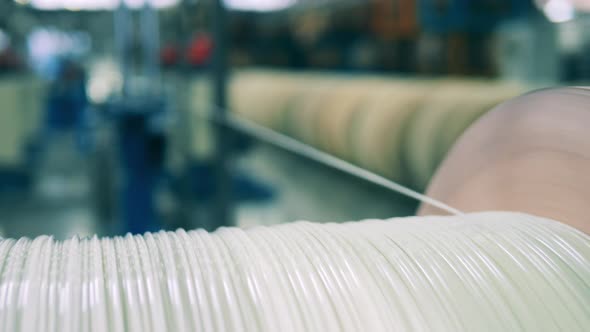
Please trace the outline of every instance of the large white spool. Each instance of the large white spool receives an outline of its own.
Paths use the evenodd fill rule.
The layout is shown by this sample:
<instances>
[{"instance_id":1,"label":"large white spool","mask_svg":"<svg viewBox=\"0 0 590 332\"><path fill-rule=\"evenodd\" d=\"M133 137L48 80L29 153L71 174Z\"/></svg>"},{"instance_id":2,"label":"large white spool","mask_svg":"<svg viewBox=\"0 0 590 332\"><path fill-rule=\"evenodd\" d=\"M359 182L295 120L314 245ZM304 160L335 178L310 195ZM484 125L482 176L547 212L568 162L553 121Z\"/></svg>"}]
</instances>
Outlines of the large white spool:
<instances>
[{"instance_id":1,"label":"large white spool","mask_svg":"<svg viewBox=\"0 0 590 332\"><path fill-rule=\"evenodd\" d=\"M499 213L482 213L453 217L428 217L336 224L297 223L246 230L226 228L210 234L200 231L149 234L134 237L54 241L48 237L15 240L5 239L0 242L0 330L8 331L337 331L585 331L590 324L590 237L564 224L523 214Z\"/></svg>"},{"instance_id":2,"label":"large white spool","mask_svg":"<svg viewBox=\"0 0 590 332\"><path fill-rule=\"evenodd\" d=\"M588 134L590 89L570 87L541 90L527 94L504 103L484 115L464 133L453 147L431 182L427 192L429 196L464 211L498 210L521 211L562 221L590 234L590 222L588 204L590 192L590 177L587 172L590 167L590 138ZM420 213L428 214L444 212L424 206Z\"/></svg>"},{"instance_id":3,"label":"large white spool","mask_svg":"<svg viewBox=\"0 0 590 332\"><path fill-rule=\"evenodd\" d=\"M406 166L410 173L411 180L415 189L424 190L442 160L452 145L465 129L483 114L491 109L497 104L523 92L523 87L516 85L500 85L495 82L460 80L441 80L431 94L427 95L421 108L413 115L406 132L405 153Z\"/></svg>"}]
</instances>

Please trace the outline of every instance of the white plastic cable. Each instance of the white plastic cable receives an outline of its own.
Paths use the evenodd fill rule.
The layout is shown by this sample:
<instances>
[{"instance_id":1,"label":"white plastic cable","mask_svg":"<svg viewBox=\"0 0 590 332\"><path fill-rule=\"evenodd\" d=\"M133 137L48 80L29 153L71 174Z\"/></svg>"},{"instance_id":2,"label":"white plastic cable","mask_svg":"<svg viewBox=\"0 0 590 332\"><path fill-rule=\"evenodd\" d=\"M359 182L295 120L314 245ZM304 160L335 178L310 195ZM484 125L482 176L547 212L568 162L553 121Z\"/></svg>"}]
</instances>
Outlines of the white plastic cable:
<instances>
[{"instance_id":1,"label":"white plastic cable","mask_svg":"<svg viewBox=\"0 0 590 332\"><path fill-rule=\"evenodd\" d=\"M212 234L200 230L171 232L111 238L72 239L59 243L46 235L35 239L5 239L0 242L0 331L341 331L587 331L590 324L590 237L562 223L522 214L496 212L447 217L420 217L338 224L316 224L305 222L249 229L223 228Z\"/></svg>"},{"instance_id":2,"label":"white plastic cable","mask_svg":"<svg viewBox=\"0 0 590 332\"><path fill-rule=\"evenodd\" d=\"M418 201L440 209L454 215L460 215L464 213L444 203L407 187L361 167L355 165L342 159L329 154L297 140L267 128L247 119L235 115L227 114L222 118L209 114L202 117L215 121L219 124L230 127L232 129L256 138L285 150L318 162L351 175L414 199Z\"/></svg>"}]
</instances>

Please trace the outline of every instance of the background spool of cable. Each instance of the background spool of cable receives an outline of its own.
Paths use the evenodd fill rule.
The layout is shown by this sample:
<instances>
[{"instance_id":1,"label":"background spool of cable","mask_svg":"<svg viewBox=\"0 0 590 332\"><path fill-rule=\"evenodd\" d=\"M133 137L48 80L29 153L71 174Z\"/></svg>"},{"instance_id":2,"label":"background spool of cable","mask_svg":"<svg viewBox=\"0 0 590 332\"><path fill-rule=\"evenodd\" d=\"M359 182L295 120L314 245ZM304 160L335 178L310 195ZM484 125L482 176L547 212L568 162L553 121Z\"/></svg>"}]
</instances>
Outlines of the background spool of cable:
<instances>
[{"instance_id":1,"label":"background spool of cable","mask_svg":"<svg viewBox=\"0 0 590 332\"><path fill-rule=\"evenodd\" d=\"M233 77L229 86L229 100L230 106L235 113L245 116L258 123L263 124L269 120L267 119L263 119L259 106L260 100L252 96L262 96L261 90L264 86L265 82L260 80L260 78L253 77L244 73Z\"/></svg>"},{"instance_id":2,"label":"background spool of cable","mask_svg":"<svg viewBox=\"0 0 590 332\"><path fill-rule=\"evenodd\" d=\"M298 79L277 73L273 74L255 73L245 73L237 76L232 82L230 86L230 107L238 113L246 116L252 120L273 129L277 130L281 128L281 124L282 113L293 98L297 97Z\"/></svg>"},{"instance_id":3,"label":"background spool of cable","mask_svg":"<svg viewBox=\"0 0 590 332\"><path fill-rule=\"evenodd\" d=\"M356 114L349 135L349 148L351 152L350 160L370 170L395 180L404 182L405 175L401 159L401 151L404 140L405 128L411 115L419 106L428 90L429 83L419 81L397 81L386 84L366 100L361 111Z\"/></svg>"},{"instance_id":4,"label":"background spool of cable","mask_svg":"<svg viewBox=\"0 0 590 332\"><path fill-rule=\"evenodd\" d=\"M302 142L389 178L409 185L419 191L423 191L451 146L469 125L495 105L525 91L525 87L515 84L506 84L493 81L454 79L441 80L429 79L414 80L368 76L355 76L319 74L296 74L268 71L247 71L236 74L232 82L232 104L237 113L257 123L290 136Z\"/></svg>"},{"instance_id":5,"label":"background spool of cable","mask_svg":"<svg viewBox=\"0 0 590 332\"><path fill-rule=\"evenodd\" d=\"M284 125L288 134L293 137L303 142L314 146L317 140L316 134L316 123L319 112L330 98L331 95L334 95L339 83L327 81L316 84L311 83L303 89L302 93L298 95L294 102L290 104L283 117Z\"/></svg>"},{"instance_id":6,"label":"background spool of cable","mask_svg":"<svg viewBox=\"0 0 590 332\"><path fill-rule=\"evenodd\" d=\"M420 190L424 189L428 182L429 178L433 171L432 167L435 163L435 154L440 125L445 119L447 114L458 108L463 98L469 94L464 91L469 91L473 87L469 84L458 81L440 81L431 93L426 97L421 106L412 116L407 126L404 149L404 159L406 163L405 167L409 172L408 176L413 188Z\"/></svg>"},{"instance_id":7,"label":"background spool of cable","mask_svg":"<svg viewBox=\"0 0 590 332\"><path fill-rule=\"evenodd\" d=\"M366 102L381 85L373 81L358 79L344 82L325 95L325 98L318 110L315 120L312 124L316 129L314 145L323 150L341 158L350 159L350 150L347 144L352 122L358 112L364 112L363 106Z\"/></svg>"},{"instance_id":8,"label":"background spool of cable","mask_svg":"<svg viewBox=\"0 0 590 332\"><path fill-rule=\"evenodd\" d=\"M331 108L329 107L320 112L320 121L318 121L316 130L320 136L320 146L325 150L338 157L346 160L350 160L350 150L348 144L351 127L357 113L362 112L362 107L367 96L358 94L352 98L352 103L345 106L334 109L332 113L327 111ZM338 103L335 103L331 106L337 106Z\"/></svg>"},{"instance_id":9,"label":"background spool of cable","mask_svg":"<svg viewBox=\"0 0 590 332\"><path fill-rule=\"evenodd\" d=\"M364 330L379 331L407 331L422 330L455 331L510 330L535 331L546 330L584 331L590 323L590 237L570 227L554 221L522 214L492 212L450 217L419 217L334 224L295 223L249 229L223 228L212 234L201 230L169 232L112 238L71 239L60 243L46 236L33 239L1 239L0 244L0 296L3 300L0 316L0 326L7 331L45 330L50 331L288 331Z\"/></svg>"},{"instance_id":10,"label":"background spool of cable","mask_svg":"<svg viewBox=\"0 0 590 332\"><path fill-rule=\"evenodd\" d=\"M590 103L590 90L581 88L562 88L534 92L502 104L482 117L464 133L449 153L434 177L427 191L428 195L465 211L496 209L527 212L559 220L590 233L590 210L586 201L590 194L590 177L586 175L590 165L590 141L587 129L590 118L588 107ZM436 209L422 206L420 215L442 213Z\"/></svg>"}]
</instances>

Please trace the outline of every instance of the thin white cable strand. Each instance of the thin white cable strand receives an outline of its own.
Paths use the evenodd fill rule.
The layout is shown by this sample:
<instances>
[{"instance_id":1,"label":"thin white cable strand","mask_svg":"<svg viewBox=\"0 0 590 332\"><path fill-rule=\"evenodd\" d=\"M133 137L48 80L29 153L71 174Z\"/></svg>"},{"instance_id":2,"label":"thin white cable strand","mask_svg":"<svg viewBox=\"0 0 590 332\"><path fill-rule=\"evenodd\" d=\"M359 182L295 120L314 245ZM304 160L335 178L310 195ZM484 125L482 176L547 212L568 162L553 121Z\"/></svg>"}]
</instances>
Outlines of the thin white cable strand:
<instances>
[{"instance_id":1,"label":"thin white cable strand","mask_svg":"<svg viewBox=\"0 0 590 332\"><path fill-rule=\"evenodd\" d=\"M357 268L359 270L366 269L373 278L366 278L364 284L370 289L366 290L373 301L373 306L375 311L383 311L386 318L381 318L386 330L397 331L413 330L410 321L419 315L415 315L409 318L408 312L418 312L416 307L412 307L413 301L405 301L394 288L398 283L392 281L383 267L383 254L376 252L374 247L357 235L351 237L352 232L347 228L339 227L327 224L331 233L340 235L342 241L347 244L351 248L350 257L356 258L360 264ZM388 312L381 309L390 307L400 308L402 312L390 311ZM381 297L384 300L382 304L378 301ZM359 273L359 278L363 277ZM373 282L366 282L369 280Z\"/></svg>"},{"instance_id":2,"label":"thin white cable strand","mask_svg":"<svg viewBox=\"0 0 590 332\"><path fill-rule=\"evenodd\" d=\"M567 229L561 230L562 232L549 232L544 228L536 228L529 225L517 225L517 228L521 228L533 237L535 241L542 243L545 248L553 253L560 258L573 274L576 274L578 278L584 285L584 287L590 287L590 278L585 278L579 273L583 273L588 277L590 274L590 248L583 237L570 237L570 241L566 241L561 235L564 231L567 232ZM552 248L556 246L568 253L567 256ZM581 256L579 252L585 253ZM576 269L572 268L575 265Z\"/></svg>"},{"instance_id":3,"label":"thin white cable strand","mask_svg":"<svg viewBox=\"0 0 590 332\"><path fill-rule=\"evenodd\" d=\"M581 284L574 288L574 284L580 280L576 278L565 283L561 275L562 271L569 272L570 270L562 264L561 259L548 248L543 245L537 243L539 242L537 238L533 238L532 241L536 243L533 245L528 241L522 241L522 247L521 252L530 253L539 269L545 270L544 275L556 279L552 284L557 288L564 285L564 288L556 289L556 293L569 293L578 302L577 305L574 304L571 310L576 310L583 309L588 310L588 308L580 307L583 301L579 298L575 288L580 288ZM519 236L521 238L531 236L526 232L516 229L515 235ZM590 314L587 312L583 314Z\"/></svg>"},{"instance_id":4,"label":"thin white cable strand","mask_svg":"<svg viewBox=\"0 0 590 332\"><path fill-rule=\"evenodd\" d=\"M432 275L431 281L433 284L433 289L439 294L439 298L446 299L453 298L453 301L446 301L445 305L448 307L447 313L452 322L458 330L474 330L475 326L467 320L461 318L469 317L474 314L473 310L479 306L473 304L468 292L466 291L460 275L455 273L450 264L447 264L448 260L431 242L425 243L423 239L419 239L419 243L426 244L417 257L417 261L420 262L420 267L423 272L428 275ZM490 323L489 328L494 326ZM463 313L461 316L457 313Z\"/></svg>"},{"instance_id":5,"label":"thin white cable strand","mask_svg":"<svg viewBox=\"0 0 590 332\"><path fill-rule=\"evenodd\" d=\"M317 244L317 239L312 236L305 234L303 228L310 225L304 223L302 224L293 224L292 233L296 238L300 239L299 243L305 252L315 268L319 273L322 283L328 294L328 297L334 305L334 309L338 318L338 330L343 331L351 329L358 330L355 326L354 318L355 314L354 309L351 309L351 297L343 295L345 287L343 277L336 274L335 269L337 264L333 257L326 257L326 252L330 252L330 256L335 256L335 252L329 251L324 247ZM365 328L369 329L369 325ZM326 241L327 237L323 239Z\"/></svg>"},{"instance_id":6,"label":"thin white cable strand","mask_svg":"<svg viewBox=\"0 0 590 332\"><path fill-rule=\"evenodd\" d=\"M526 276L529 271L527 270L521 271L522 275ZM477 234L480 232L473 234L472 235L482 236L480 235L482 234ZM526 283L522 286L525 287L529 284L527 283ZM493 241L491 242L495 244L495 242ZM588 289L587 286L586 289ZM541 326L543 326L542 323ZM519 262L514 262L517 263ZM538 319L540 318L535 318ZM549 325L544 325L547 326ZM514 268L513 266L512 268ZM443 242L444 244L444 241ZM448 241L447 242L448 244ZM530 299L530 296L529 297Z\"/></svg>"},{"instance_id":7,"label":"thin white cable strand","mask_svg":"<svg viewBox=\"0 0 590 332\"><path fill-rule=\"evenodd\" d=\"M284 298L282 302L276 302L272 304L277 310L285 311L288 319L279 321L281 331L297 331L310 330L310 324L305 321L305 317L298 316L302 309L300 301L297 301L297 297L290 282L287 271L278 259L275 248L268 247L264 238L259 238L254 230L249 232L243 232L244 241L250 244L250 251L252 255L252 262L249 266L256 270L261 270L264 276L264 283L272 285L273 288L268 290L270 294L285 294ZM271 301L276 301L276 298L271 297ZM267 255L262 255L262 253L267 253ZM265 269L261 268L266 265Z\"/></svg>"},{"instance_id":8,"label":"thin white cable strand","mask_svg":"<svg viewBox=\"0 0 590 332\"><path fill-rule=\"evenodd\" d=\"M226 294L228 286L227 276L221 270L219 266L223 264L215 247L210 245L210 236L206 231L199 230L192 233L193 237L199 244L203 251L196 252L202 255L204 260L203 265L207 272L207 282L203 287L211 287L212 292L211 296L213 300L213 307L211 311L215 318L216 330L225 331L236 330L232 323L235 321L235 316L228 312L229 305Z\"/></svg>"},{"instance_id":9,"label":"thin white cable strand","mask_svg":"<svg viewBox=\"0 0 590 332\"><path fill-rule=\"evenodd\" d=\"M308 288L303 285L301 274L302 270L296 262L292 259L295 255L289 249L283 241L272 241L278 239L276 235L267 228L258 227L251 230L247 233L250 237L255 237L258 243L265 243L264 249L261 253L267 253L281 266L281 270L276 277L280 278L284 276L288 282L288 292L285 297L293 299L297 304L298 316L292 319L299 321L305 326L303 330L320 330L322 329L308 303L312 300L313 295Z\"/></svg>"},{"instance_id":10,"label":"thin white cable strand","mask_svg":"<svg viewBox=\"0 0 590 332\"><path fill-rule=\"evenodd\" d=\"M436 296L436 292L428 282L426 276L420 273L415 260L406 251L407 247L396 243L396 239L385 231L383 223L376 224L377 230L382 230L369 235L373 236L381 232L371 240L387 258L390 262L389 266L403 281L406 286L410 291L418 306L424 313L424 319L432 329L440 328L443 330L456 330L451 324L444 309L445 304Z\"/></svg>"},{"instance_id":11,"label":"thin white cable strand","mask_svg":"<svg viewBox=\"0 0 590 332\"><path fill-rule=\"evenodd\" d=\"M206 119L228 127L283 149L339 170L380 186L399 193L450 213L454 215L463 215L461 211L433 198L420 193L398 183L358 166L339 158L324 152L297 140L260 125L243 117L227 114L222 117L209 114L197 114Z\"/></svg>"},{"instance_id":12,"label":"thin white cable strand","mask_svg":"<svg viewBox=\"0 0 590 332\"><path fill-rule=\"evenodd\" d=\"M464 249L472 251L473 259L476 260L476 265L488 270L483 273L494 276L491 294L501 296L500 302L504 305L496 306L496 310L502 310L501 315L506 318L510 317L514 319L511 323L510 330L522 330L522 324L519 320L526 319L531 319L530 315L527 315L526 306L522 305L522 297L518 296L519 290L514 288L510 282L507 282L508 277L494 261L494 257L490 255L486 252L485 242L488 239L483 239L476 233L469 237L469 241L465 244L471 247ZM443 239L433 239L432 246L440 245L440 240L444 243ZM518 310L524 307L525 311ZM530 323L535 321L529 320ZM517 307L515 309L515 302Z\"/></svg>"},{"instance_id":13,"label":"thin white cable strand","mask_svg":"<svg viewBox=\"0 0 590 332\"><path fill-rule=\"evenodd\" d=\"M363 269L353 269L348 262L348 256L343 253L344 247L335 243L335 235L325 232L323 227L315 227L315 225L310 223L301 223L297 225L309 236L313 237L318 245L325 248L326 250L318 250L318 252L330 252L329 256L323 257L325 264L337 277L342 279L343 283L339 285L342 292L343 301L346 305L352 322L345 323L346 328L356 331L364 329L369 330L383 329L379 325L367 326L363 326L362 322L369 322L377 324L380 322L376 309L362 312L355 309L355 305L366 307L372 306L372 300L365 297L368 295L368 290L361 286L362 282L356 277L354 272Z\"/></svg>"},{"instance_id":14,"label":"thin white cable strand","mask_svg":"<svg viewBox=\"0 0 590 332\"><path fill-rule=\"evenodd\" d=\"M233 322L230 328L233 330L237 330L241 328L258 329L256 324L251 321L251 317L257 314L253 312L251 313L253 307L252 303L257 303L254 299L256 297L254 289L247 287L248 285L240 284L240 279L243 279L243 275L238 272L236 268L236 264L231 260L230 251L224 244L222 238L217 232L207 238L211 240L210 244L212 251L220 253L217 268L224 277L224 295L227 302L227 308L237 307L240 310L226 310L230 322ZM237 278L234 276L241 276L241 278Z\"/></svg>"},{"instance_id":15,"label":"thin white cable strand","mask_svg":"<svg viewBox=\"0 0 590 332\"><path fill-rule=\"evenodd\" d=\"M104 257L103 259L105 280L105 286L107 294L107 304L109 319L108 329L111 331L124 331L125 327L125 308L123 305L121 288L117 270L118 262L115 252L113 240L109 238L106 238L101 240L102 249Z\"/></svg>"},{"instance_id":16,"label":"thin white cable strand","mask_svg":"<svg viewBox=\"0 0 590 332\"><path fill-rule=\"evenodd\" d=\"M482 269L486 267L473 262L473 258L470 257L472 248L465 247L466 242L457 243L450 246L448 241L453 239L447 239L447 234L443 233L433 239L431 234L426 234L427 238L420 241L419 243L423 243L430 247L434 248L434 251L440 251L439 248L443 248L448 252L458 251L464 253L463 258L449 265L456 268L460 272L455 272L459 278L465 278L463 282L469 285L472 292L476 292L482 295L475 300L480 303L474 307L480 306L484 306L490 309L485 313L486 325L492 330L507 330L506 326L501 325L507 321L506 316L511 314L509 312L499 313L503 308L499 306L497 296L499 295L497 291L490 289L493 285L488 285L482 281L483 274ZM437 254L426 257L428 263L424 265L425 267L436 264L434 258ZM457 255L453 254L443 258L442 261L454 260ZM461 287L455 289L454 293L460 293ZM461 322L461 324L466 324L469 322ZM415 234L418 238L421 234ZM406 240L413 242L411 238ZM463 307L468 307L466 303ZM504 316L504 320L499 318ZM454 231L450 228L449 232ZM440 288L435 286L434 289ZM458 303L454 300L453 303Z\"/></svg>"},{"instance_id":17,"label":"thin white cable strand","mask_svg":"<svg viewBox=\"0 0 590 332\"><path fill-rule=\"evenodd\" d=\"M184 317L187 319L179 319L175 320L173 329L176 330L183 331L191 329L190 323L186 321L193 318L185 312L188 308L184 307L187 303L180 288L179 269L176 264L180 262L174 258L172 249L168 240L171 234L160 231L154 235L154 240L160 254L163 266L164 277L166 281L166 294L169 294L170 309L175 313L177 317Z\"/></svg>"},{"instance_id":18,"label":"thin white cable strand","mask_svg":"<svg viewBox=\"0 0 590 332\"><path fill-rule=\"evenodd\" d=\"M207 306L200 306L201 315L205 319L204 324L209 325L208 328L221 331L228 329L223 326L224 318L219 316L222 312L222 306L217 295L217 278L212 270L211 256L204 246L199 236L200 231L194 231L189 233L188 243L192 248L192 253L199 264L194 266L193 273L196 275L201 275L201 279L196 279L197 288L202 290L202 297L207 299Z\"/></svg>"},{"instance_id":19,"label":"thin white cable strand","mask_svg":"<svg viewBox=\"0 0 590 332\"><path fill-rule=\"evenodd\" d=\"M509 305L510 303L503 298L504 294L496 287L496 279L492 279L489 283L485 279L490 273L485 271L487 264L476 261L477 257L472 256L480 251L473 252L473 247L470 247L468 240L463 243L458 243L452 247L448 247L448 240L452 240L452 237L443 237L441 238L431 239L431 242L438 247L446 246L449 250L464 252L464 256L459 265L465 269L464 274L468 275L474 290L482 295L478 300L485 306L489 308L488 312L486 313L487 325L492 331L503 330L513 330L517 328L518 324L512 320L513 316Z\"/></svg>"},{"instance_id":20,"label":"thin white cable strand","mask_svg":"<svg viewBox=\"0 0 590 332\"><path fill-rule=\"evenodd\" d=\"M334 275L330 269L329 264L326 264L323 258L326 254L326 249L315 245L316 240L302 233L296 227L299 225L293 225L294 227L290 231L289 235L295 239L297 244L301 249L312 266L312 271L316 272L320 287L323 291L323 297L329 300L334 319L335 330L344 331L353 324L350 319L351 313L347 306L347 300L342 294L342 280Z\"/></svg>"},{"instance_id":21,"label":"thin white cable strand","mask_svg":"<svg viewBox=\"0 0 590 332\"><path fill-rule=\"evenodd\" d=\"M168 233L169 235L170 244L173 248L174 255L176 264L175 267L178 271L179 276L179 285L181 289L181 293L184 297L184 304L188 303L189 306L183 308L183 314L188 317L193 330L199 329L198 324L200 317L198 316L194 316L190 308L197 306L197 296L195 293L195 289L193 285L193 279L192 272L189 267L188 258L185 251L183 249L181 243L181 239L178 232L174 233Z\"/></svg>"},{"instance_id":22,"label":"thin white cable strand","mask_svg":"<svg viewBox=\"0 0 590 332\"><path fill-rule=\"evenodd\" d=\"M180 230L176 232L179 235L182 247L187 257L188 264L187 268L191 271L191 278L190 282L192 283L195 290L196 303L190 307L195 308L202 308L202 310L195 313L194 319L197 325L196 329L199 330L212 331L214 325L213 320L213 316L207 311L204 310L212 307L210 300L210 296L207 295L207 288L203 287L202 283L195 282L198 280L202 280L203 276L197 256L197 253L202 254L199 252L194 250L190 236L183 230ZM158 330L164 330L163 328Z\"/></svg>"},{"instance_id":23,"label":"thin white cable strand","mask_svg":"<svg viewBox=\"0 0 590 332\"><path fill-rule=\"evenodd\" d=\"M44 279L48 279L48 300L44 308L45 315L41 317L46 319L40 319L40 326L42 326L48 331L56 331L58 318L57 315L51 313L48 308L53 308L58 306L57 298L57 294L60 290L59 288L61 284L59 267L60 269L61 265L62 255L61 257L63 242L56 242L53 248L53 252L51 256L49 276L48 278L46 275Z\"/></svg>"},{"instance_id":24,"label":"thin white cable strand","mask_svg":"<svg viewBox=\"0 0 590 332\"><path fill-rule=\"evenodd\" d=\"M238 305L244 309L243 313L244 321L248 323L241 325L247 329L260 329L261 325L271 326L274 330L279 330L279 323L276 319L278 314L275 312L278 308L274 305L270 307L270 311L258 313L250 309L257 307L261 302L273 301L260 290L265 287L271 287L262 271L258 272L259 268L257 262L250 257L249 251L245 246L245 241L236 235L241 230L225 228L219 231L219 240L228 250L230 258L227 264L230 266L230 274L242 276L236 280L235 288L247 291L241 293L239 300ZM243 264L243 262L252 262L249 264Z\"/></svg>"},{"instance_id":25,"label":"thin white cable strand","mask_svg":"<svg viewBox=\"0 0 590 332\"><path fill-rule=\"evenodd\" d=\"M547 308L552 307L551 312L557 323L561 322L563 317L571 315L570 319L562 321L577 323L575 312L570 304L575 305L576 300L575 295L568 294L564 288L561 281L556 279L549 269L550 265L553 264L553 259L546 262L539 262L536 251L538 251L536 246L529 246L529 248L522 248L529 245L529 239L521 239L517 238L518 234L515 232L512 234L499 234L494 238L497 242L498 239L505 240L507 244L512 246L511 252L521 255L520 262L527 263L535 269L541 272L539 275L540 281L548 285L545 289L543 293L539 294L542 300L541 301ZM559 326L564 330L577 330L572 326ZM553 293L550 300L543 300L548 293ZM531 269L525 267L526 270ZM578 329L581 327L578 324Z\"/></svg>"},{"instance_id":26,"label":"thin white cable strand","mask_svg":"<svg viewBox=\"0 0 590 332\"><path fill-rule=\"evenodd\" d=\"M364 261L360 260L357 254L352 246L336 232L328 232L326 227L308 227L309 234L313 236L317 236L319 240L324 237L328 237L333 238L327 243L334 245L330 247L340 252L339 258L342 263L342 271L350 281L349 291L351 292L350 296L361 306L365 308L371 308L371 310L367 310L366 314L360 317L361 322L368 321L376 325L365 329L370 330L397 330L401 326L395 323L396 317L391 317L389 313L382 309L389 306L380 288L376 278L371 274Z\"/></svg>"},{"instance_id":27,"label":"thin white cable strand","mask_svg":"<svg viewBox=\"0 0 590 332\"><path fill-rule=\"evenodd\" d=\"M297 223L246 230L226 228L211 234L201 230L171 232L101 239L71 239L60 243L49 237L0 241L0 327L6 331L213 331L340 330L392 331L397 330L476 331L513 330L533 331L548 330L584 331L590 324L590 237L568 226L541 218L516 213L480 213L451 217L420 217L338 224Z\"/></svg>"},{"instance_id":28,"label":"thin white cable strand","mask_svg":"<svg viewBox=\"0 0 590 332\"><path fill-rule=\"evenodd\" d=\"M541 273L529 273L529 271L534 271L534 267L531 266L527 256L520 253L514 246L513 242L505 241L499 236L495 236L491 239L501 251L517 264L518 268L518 273L524 277L517 279L512 279L517 281L517 288L522 292L522 296L531 302L526 304L530 307L538 307L534 310L542 311L544 313L542 317L535 317L541 321L540 327L550 327L554 330L561 330L558 326L558 320L553 310L549 309L552 303L545 300L544 292L549 288L549 284L542 292L532 286L543 281ZM503 269L508 269L505 264ZM556 298L553 302L557 302Z\"/></svg>"},{"instance_id":29,"label":"thin white cable strand","mask_svg":"<svg viewBox=\"0 0 590 332\"><path fill-rule=\"evenodd\" d=\"M291 255L295 260L292 272L296 273L301 281L300 287L310 293L309 303L303 304L311 307L311 311L319 330L331 331L336 330L339 323L336 314L335 304L327 292L321 280L319 271L313 265L313 263L306 254L298 240L297 235L290 232L286 234L277 227L277 231L273 232L277 239L286 244L288 248L286 254ZM319 308L323 310L316 310Z\"/></svg>"},{"instance_id":30,"label":"thin white cable strand","mask_svg":"<svg viewBox=\"0 0 590 332\"><path fill-rule=\"evenodd\" d=\"M559 265L557 263L561 261L557 255L551 255L552 250L550 250L546 247L538 244L538 239L543 237L524 229L528 228L532 225L518 224L511 228L510 232L500 232L491 240L495 243L505 242L507 246L511 246L517 250L510 250L527 258L522 260L523 264L529 263L535 266L534 269L540 271L539 276L548 286L540 294L543 298L553 291L554 296L539 303L552 308L549 313L558 312L563 308L553 308L560 300L564 309L569 307L569 309L563 310L561 314L558 313L553 316L559 318L553 320L559 322L570 322L582 328L590 323L590 315L587 314L587 304L577 308L575 302L582 303L586 303L590 297L588 293L569 292L569 296L564 295L568 292L566 289L575 284L578 279L577 273L571 275L569 268L558 268L557 272L548 270L550 267ZM563 317L568 314L572 315L572 320L564 320ZM580 285L576 289L589 289L588 285ZM577 330L576 328L570 327L564 327L565 330ZM517 218L530 218L525 215L518 215ZM536 229L548 231L548 229L541 227L535 227ZM538 259L543 256L548 259L543 260ZM584 278L590 278L590 274L586 274ZM580 312L580 309L585 309L586 313ZM583 269L579 268L575 270L579 270L583 274ZM566 279L560 277L568 275ZM579 232L573 235L574 239ZM559 233L557 230L553 233ZM580 294L583 298L578 297Z\"/></svg>"},{"instance_id":31,"label":"thin white cable strand","mask_svg":"<svg viewBox=\"0 0 590 332\"><path fill-rule=\"evenodd\" d=\"M137 249L135 240L129 233L125 238L127 257L126 259L130 262L130 278L132 278L132 286L137 293L138 308L140 306L140 314L142 318L142 324L144 331L149 331L153 330L151 318L151 306L147 299L146 283L146 279L150 274L143 269L143 265Z\"/></svg>"}]
</instances>

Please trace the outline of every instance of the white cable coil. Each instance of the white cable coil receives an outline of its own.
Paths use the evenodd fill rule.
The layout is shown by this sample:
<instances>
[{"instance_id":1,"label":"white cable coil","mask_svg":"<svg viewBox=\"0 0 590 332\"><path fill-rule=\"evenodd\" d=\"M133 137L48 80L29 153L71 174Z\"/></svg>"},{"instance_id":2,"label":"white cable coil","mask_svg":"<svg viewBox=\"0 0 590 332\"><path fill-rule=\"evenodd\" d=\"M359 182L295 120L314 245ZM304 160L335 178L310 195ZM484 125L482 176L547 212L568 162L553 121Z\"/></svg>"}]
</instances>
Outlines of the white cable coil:
<instances>
[{"instance_id":1,"label":"white cable coil","mask_svg":"<svg viewBox=\"0 0 590 332\"><path fill-rule=\"evenodd\" d=\"M590 325L590 237L564 224L523 214L491 212L449 217L420 217L337 224L316 224L305 222L249 229L224 228L210 234L200 230L187 232L183 231L110 238L72 239L60 243L47 236L19 240L5 239L0 242L0 264L2 271L0 287L0 330L9 331L353 331L585 331Z\"/></svg>"}]
</instances>

